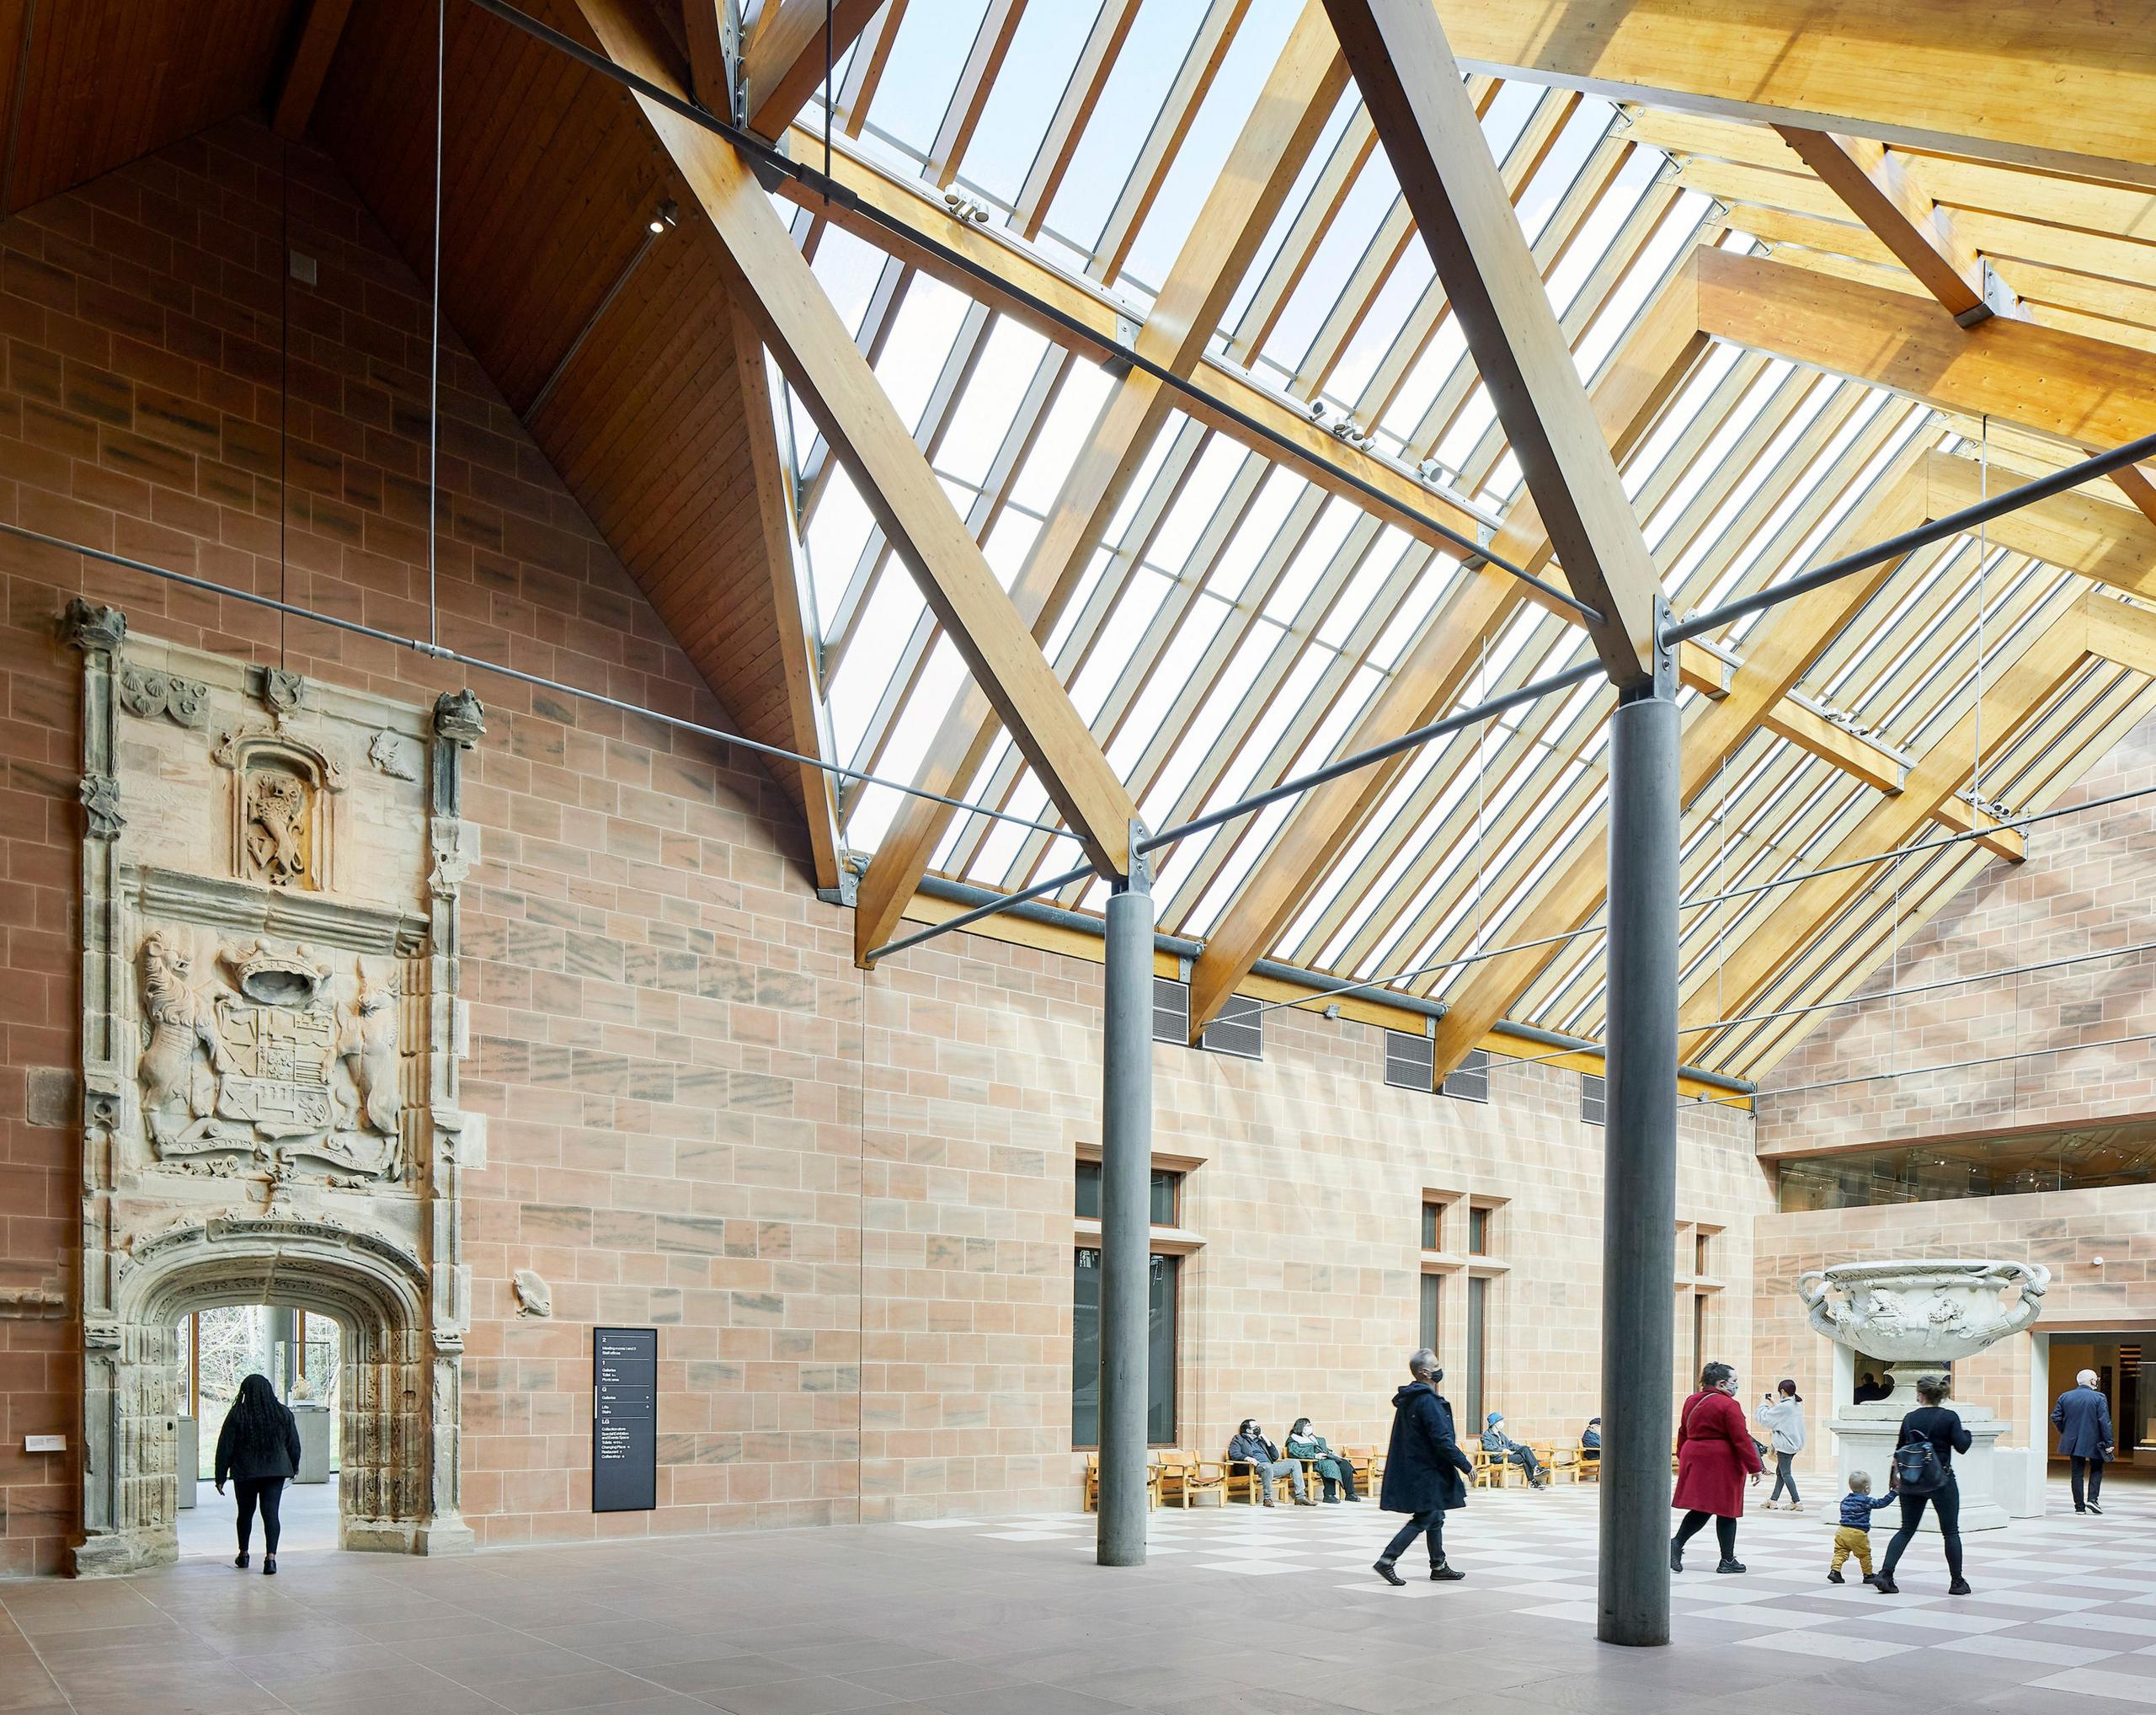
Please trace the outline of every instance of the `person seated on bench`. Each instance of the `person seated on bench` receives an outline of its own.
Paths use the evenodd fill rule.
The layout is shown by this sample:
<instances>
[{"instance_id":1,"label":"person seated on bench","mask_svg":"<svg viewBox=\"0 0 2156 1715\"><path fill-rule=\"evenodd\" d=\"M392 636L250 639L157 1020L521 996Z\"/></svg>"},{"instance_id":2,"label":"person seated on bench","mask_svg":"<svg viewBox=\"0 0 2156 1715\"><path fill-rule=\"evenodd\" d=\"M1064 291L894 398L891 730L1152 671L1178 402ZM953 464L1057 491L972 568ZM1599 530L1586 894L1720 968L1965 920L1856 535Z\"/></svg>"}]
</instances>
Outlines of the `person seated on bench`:
<instances>
[{"instance_id":1,"label":"person seated on bench","mask_svg":"<svg viewBox=\"0 0 2156 1715\"><path fill-rule=\"evenodd\" d=\"M1533 1450L1511 1438L1503 1429L1504 1419L1501 1412L1488 1413L1481 1442L1485 1451L1500 1458L1504 1462L1522 1467L1532 1488L1545 1487L1549 1480Z\"/></svg>"},{"instance_id":2,"label":"person seated on bench","mask_svg":"<svg viewBox=\"0 0 2156 1715\"><path fill-rule=\"evenodd\" d=\"M1601 1449L1600 1427L1601 1418L1598 1416L1590 1418L1579 1440L1579 1449L1586 1462L1598 1462Z\"/></svg>"},{"instance_id":3,"label":"person seated on bench","mask_svg":"<svg viewBox=\"0 0 2156 1715\"><path fill-rule=\"evenodd\" d=\"M1299 1418L1290 1429L1284 1445L1287 1456L1297 1461L1311 1461L1322 1483L1326 1504L1338 1504L1342 1490L1348 1502L1358 1503L1361 1499L1356 1491L1353 1461L1332 1451L1325 1439L1315 1433L1309 1418Z\"/></svg>"},{"instance_id":4,"label":"person seated on bench","mask_svg":"<svg viewBox=\"0 0 2156 1715\"><path fill-rule=\"evenodd\" d=\"M1263 1436L1257 1419L1244 1419L1227 1451L1226 1459L1231 1463L1241 1462L1253 1467L1255 1479L1264 1506L1274 1506L1273 1480L1283 1476L1289 1478L1295 1505L1316 1505L1308 1496L1302 1467L1297 1461L1281 1457L1276 1446Z\"/></svg>"}]
</instances>

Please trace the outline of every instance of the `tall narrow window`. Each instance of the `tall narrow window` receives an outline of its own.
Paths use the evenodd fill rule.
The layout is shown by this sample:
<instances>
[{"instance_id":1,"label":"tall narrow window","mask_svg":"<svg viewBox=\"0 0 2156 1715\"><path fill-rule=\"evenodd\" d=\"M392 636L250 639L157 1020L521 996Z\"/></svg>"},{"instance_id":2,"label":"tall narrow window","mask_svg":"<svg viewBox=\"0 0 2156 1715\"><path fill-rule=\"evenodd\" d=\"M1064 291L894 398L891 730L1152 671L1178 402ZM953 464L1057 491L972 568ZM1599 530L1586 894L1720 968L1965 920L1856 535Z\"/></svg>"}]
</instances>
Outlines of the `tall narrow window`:
<instances>
[{"instance_id":1,"label":"tall narrow window","mask_svg":"<svg viewBox=\"0 0 2156 1715\"><path fill-rule=\"evenodd\" d=\"M1155 1445L1172 1445L1175 1439L1177 1332L1180 1256L1155 1253L1150 1259L1148 1362L1148 1440ZM1081 1247L1075 1257L1072 1361L1072 1438L1074 1447L1097 1446L1099 1429L1100 1344L1100 1253L1097 1248ZM1179 1223L1181 1173L1157 1167L1150 1173L1148 1220L1154 1227L1174 1227ZM1075 1164L1073 1209L1079 1218L1098 1220L1102 1207L1102 1163L1081 1157Z\"/></svg>"},{"instance_id":2,"label":"tall narrow window","mask_svg":"<svg viewBox=\"0 0 2156 1715\"><path fill-rule=\"evenodd\" d=\"M1444 1205L1433 1202L1426 1202L1422 1205L1421 1248L1428 1252L1440 1252L1444 1248L1441 1242Z\"/></svg>"},{"instance_id":3,"label":"tall narrow window","mask_svg":"<svg viewBox=\"0 0 2156 1715\"><path fill-rule=\"evenodd\" d=\"M1692 1339L1693 1360L1690 1371L1694 1386L1706 1361L1705 1334L1706 1294L1694 1293L1692 1296L1693 1320Z\"/></svg>"},{"instance_id":4,"label":"tall narrow window","mask_svg":"<svg viewBox=\"0 0 2156 1715\"><path fill-rule=\"evenodd\" d=\"M1424 1274L1421 1277L1419 1344L1434 1353L1441 1351L1440 1342L1444 1277L1439 1274Z\"/></svg>"},{"instance_id":5,"label":"tall narrow window","mask_svg":"<svg viewBox=\"0 0 2156 1715\"><path fill-rule=\"evenodd\" d=\"M1470 1256L1486 1256L1490 1254L1489 1238L1491 1210L1486 1207L1471 1205L1468 1212L1467 1252Z\"/></svg>"},{"instance_id":6,"label":"tall narrow window","mask_svg":"<svg viewBox=\"0 0 2156 1715\"><path fill-rule=\"evenodd\" d=\"M1149 1298L1147 1437L1152 1445L1169 1445L1174 1443L1176 1416L1176 1337L1179 1257L1156 1254L1150 1258ZM1094 1249L1079 1249L1075 1258L1072 1401L1072 1442L1075 1448L1096 1447L1099 1442L1101 1350L1100 1334L1100 1253Z\"/></svg>"},{"instance_id":7,"label":"tall narrow window","mask_svg":"<svg viewBox=\"0 0 2156 1715\"><path fill-rule=\"evenodd\" d=\"M1464 1423L1469 1433L1479 1433L1485 1410L1484 1401L1488 1278L1470 1274L1467 1285L1466 1364L1462 1397Z\"/></svg>"}]
</instances>

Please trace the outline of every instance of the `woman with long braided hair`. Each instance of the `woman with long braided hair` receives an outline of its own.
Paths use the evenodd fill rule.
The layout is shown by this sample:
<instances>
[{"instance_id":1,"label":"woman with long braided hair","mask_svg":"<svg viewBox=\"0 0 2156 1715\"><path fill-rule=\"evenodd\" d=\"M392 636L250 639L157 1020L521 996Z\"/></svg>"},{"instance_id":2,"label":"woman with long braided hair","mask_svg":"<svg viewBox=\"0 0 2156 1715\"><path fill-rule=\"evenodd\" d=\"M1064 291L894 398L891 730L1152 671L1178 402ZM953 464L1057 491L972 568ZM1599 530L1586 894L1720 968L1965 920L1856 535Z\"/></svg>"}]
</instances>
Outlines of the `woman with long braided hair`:
<instances>
[{"instance_id":1,"label":"woman with long braided hair","mask_svg":"<svg viewBox=\"0 0 2156 1715\"><path fill-rule=\"evenodd\" d=\"M278 1398L267 1377L252 1372L243 1380L220 1432L215 1462L215 1487L221 1495L228 1476L235 1482L237 1505L237 1552L234 1564L243 1569L248 1565L251 1525L259 1506L264 1526L264 1574L275 1574L280 1533L279 1509L284 1482L296 1476L302 1449L294 1415Z\"/></svg>"}]
</instances>

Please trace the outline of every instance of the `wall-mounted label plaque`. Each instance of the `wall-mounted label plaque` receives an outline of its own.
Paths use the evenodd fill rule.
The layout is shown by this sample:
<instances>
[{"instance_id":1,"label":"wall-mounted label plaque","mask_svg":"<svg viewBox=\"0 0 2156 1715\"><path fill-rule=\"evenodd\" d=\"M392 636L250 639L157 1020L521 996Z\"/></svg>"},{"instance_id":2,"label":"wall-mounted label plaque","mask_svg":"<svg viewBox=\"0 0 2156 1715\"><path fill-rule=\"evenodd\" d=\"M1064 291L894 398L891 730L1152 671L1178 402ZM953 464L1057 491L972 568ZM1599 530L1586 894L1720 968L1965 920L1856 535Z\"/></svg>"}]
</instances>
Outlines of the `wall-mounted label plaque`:
<instances>
[{"instance_id":1,"label":"wall-mounted label plaque","mask_svg":"<svg viewBox=\"0 0 2156 1715\"><path fill-rule=\"evenodd\" d=\"M656 1329L597 1328L594 1330L592 1459L593 1467L592 1504L594 1512L649 1509L655 1508Z\"/></svg>"}]
</instances>

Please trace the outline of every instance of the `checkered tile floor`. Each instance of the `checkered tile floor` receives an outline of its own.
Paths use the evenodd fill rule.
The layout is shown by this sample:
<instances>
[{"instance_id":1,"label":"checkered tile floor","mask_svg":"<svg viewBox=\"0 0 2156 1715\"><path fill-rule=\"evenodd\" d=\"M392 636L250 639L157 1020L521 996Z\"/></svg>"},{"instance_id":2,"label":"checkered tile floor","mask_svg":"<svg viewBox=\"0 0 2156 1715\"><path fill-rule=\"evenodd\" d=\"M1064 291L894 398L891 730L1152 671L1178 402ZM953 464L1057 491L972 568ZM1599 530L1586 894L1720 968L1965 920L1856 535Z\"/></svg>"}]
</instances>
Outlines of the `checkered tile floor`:
<instances>
[{"instance_id":1,"label":"checkered tile floor","mask_svg":"<svg viewBox=\"0 0 2156 1715\"><path fill-rule=\"evenodd\" d=\"M2046 1692L2156 1707L2156 1490L2120 1487L2100 1516L2074 1516L2062 1491L2052 1498L2053 1515L1965 1538L1972 1596L1951 1599L1936 1536L1919 1535L1898 1568L1899 1596L1882 1596L1860 1584L1854 1561L1841 1587L1825 1582L1833 1530L1811 1514L1752 1513L1741 1525L1737 1553L1749 1570L1743 1577L1716 1575L1712 1533L1696 1538L1673 1592L1677 1642L1710 1642L1746 1652L1774 1652L1817 1664L1880 1664L1879 1684L1937 1685L1940 1669L1971 1692L1991 1679L2016 1711L2044 1707ZM1409 1603L1472 1603L1476 1613L1536 1619L1591 1636L1593 1622L1598 1493L1590 1487L1478 1493L1447 1521L1448 1557L1470 1577L1463 1585L1431 1584L1417 1547L1400 1562L1406 1588L1387 1587L1369 1568L1378 1549L1401 1520L1372 1505L1163 1509L1153 1515L1148 1556L1206 1579L1267 1579L1267 1603L1278 1611L1321 1590L1373 1605ZM1047 1515L1012 1519L923 1521L909 1528L954 1531L1039 1552L1091 1555L1093 1522L1085 1515ZM1883 1557L1891 1528L1876 1528L1875 1563Z\"/></svg>"}]
</instances>

